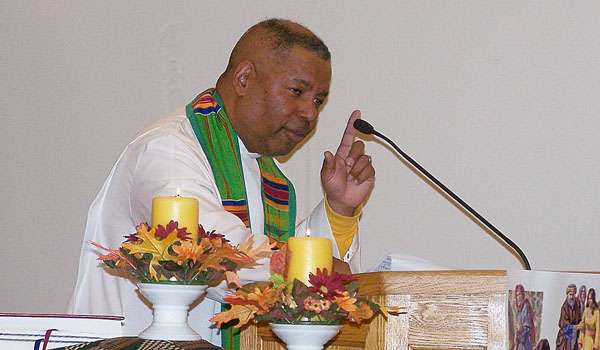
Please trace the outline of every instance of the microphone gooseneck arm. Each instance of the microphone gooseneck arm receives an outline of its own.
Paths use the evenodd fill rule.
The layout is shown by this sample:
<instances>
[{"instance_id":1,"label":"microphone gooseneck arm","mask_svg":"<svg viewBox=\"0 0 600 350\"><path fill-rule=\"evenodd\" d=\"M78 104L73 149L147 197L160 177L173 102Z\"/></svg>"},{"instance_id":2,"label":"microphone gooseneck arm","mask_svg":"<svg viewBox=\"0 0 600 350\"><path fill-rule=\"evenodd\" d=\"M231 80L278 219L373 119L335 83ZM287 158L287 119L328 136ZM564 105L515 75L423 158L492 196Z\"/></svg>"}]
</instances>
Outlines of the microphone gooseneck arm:
<instances>
[{"instance_id":1,"label":"microphone gooseneck arm","mask_svg":"<svg viewBox=\"0 0 600 350\"><path fill-rule=\"evenodd\" d=\"M355 129L365 134L372 134L379 137L384 140L389 144L407 161L441 189L458 203L465 209L499 237L507 244L516 251L522 260L527 270L531 270L531 267L527 258L524 253L516 244L482 216L464 201L431 174L403 151L391 140L384 135L375 130L371 124L361 119L356 119L353 125L354 125Z\"/></svg>"}]
</instances>

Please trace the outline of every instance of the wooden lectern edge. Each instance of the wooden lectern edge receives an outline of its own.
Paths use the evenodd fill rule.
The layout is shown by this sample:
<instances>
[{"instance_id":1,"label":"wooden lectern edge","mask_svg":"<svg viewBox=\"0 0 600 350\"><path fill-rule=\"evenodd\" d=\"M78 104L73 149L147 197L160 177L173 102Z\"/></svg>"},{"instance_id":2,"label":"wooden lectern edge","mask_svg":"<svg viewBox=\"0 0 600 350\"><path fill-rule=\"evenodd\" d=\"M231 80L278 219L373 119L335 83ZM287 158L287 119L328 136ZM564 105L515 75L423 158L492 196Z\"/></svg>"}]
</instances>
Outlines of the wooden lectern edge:
<instances>
[{"instance_id":1,"label":"wooden lectern edge","mask_svg":"<svg viewBox=\"0 0 600 350\"><path fill-rule=\"evenodd\" d=\"M444 270L440 271L388 271L353 274L359 279L359 294L363 296L380 295L419 295L454 294L471 294L496 293L506 294L506 270Z\"/></svg>"},{"instance_id":2,"label":"wooden lectern edge","mask_svg":"<svg viewBox=\"0 0 600 350\"><path fill-rule=\"evenodd\" d=\"M408 276L415 275L420 275L427 276L434 275L438 276L440 275L455 276L459 275L480 276L507 276L507 270L424 270L422 271L389 271L369 272L365 272L354 274L357 275L364 275L386 273L392 273L398 275Z\"/></svg>"}]
</instances>

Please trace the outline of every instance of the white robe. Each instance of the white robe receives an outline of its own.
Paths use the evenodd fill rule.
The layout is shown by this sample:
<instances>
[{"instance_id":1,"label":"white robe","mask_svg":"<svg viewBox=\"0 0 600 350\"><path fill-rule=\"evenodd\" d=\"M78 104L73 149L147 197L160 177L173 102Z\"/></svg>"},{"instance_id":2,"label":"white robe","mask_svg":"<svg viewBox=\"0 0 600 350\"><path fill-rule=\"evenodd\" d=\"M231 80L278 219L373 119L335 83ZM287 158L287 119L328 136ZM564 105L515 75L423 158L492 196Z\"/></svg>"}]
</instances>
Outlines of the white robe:
<instances>
[{"instance_id":1,"label":"white robe","mask_svg":"<svg viewBox=\"0 0 600 350\"><path fill-rule=\"evenodd\" d=\"M97 259L99 251L88 242L93 241L112 249L117 249L123 242L125 236L135 232L135 226L142 222L150 222L152 198L160 196L173 196L180 187L182 197L193 197L199 199L199 221L206 230L215 230L236 245L246 240L253 233L255 246L260 245L267 239L263 232L263 212L261 194L260 172L256 159L259 155L249 153L240 140L240 150L247 196L252 233L238 217L224 210L210 165L185 114L184 108L150 125L129 143L119 158L90 208L79 265L78 279L67 312L77 314L124 315L123 335L137 335L152 322L152 311L149 303L142 299L133 281L103 267ZM205 339L220 346L220 337L215 329L208 329L211 324L208 320L220 311L220 305L226 289L223 283L217 287L207 289L207 296L190 310L189 324ZM306 219L296 226L296 236L304 236L307 226L311 228L311 235L315 237L329 237L333 242L334 257L340 257L326 214L323 200ZM241 284L266 280L270 277L268 259L263 259L260 266L250 269L244 269L238 272ZM359 272L360 257L357 232L351 247L342 259L349 263L353 272Z\"/></svg>"}]
</instances>

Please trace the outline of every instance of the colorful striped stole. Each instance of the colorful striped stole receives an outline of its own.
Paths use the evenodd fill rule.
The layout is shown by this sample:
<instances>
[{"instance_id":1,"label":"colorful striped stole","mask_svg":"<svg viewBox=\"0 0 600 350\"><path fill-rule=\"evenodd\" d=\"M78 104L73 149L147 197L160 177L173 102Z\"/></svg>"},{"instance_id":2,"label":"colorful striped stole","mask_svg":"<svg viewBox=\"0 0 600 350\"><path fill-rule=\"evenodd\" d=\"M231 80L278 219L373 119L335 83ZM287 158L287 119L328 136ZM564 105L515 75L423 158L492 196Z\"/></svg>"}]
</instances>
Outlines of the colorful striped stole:
<instances>
[{"instance_id":1,"label":"colorful striped stole","mask_svg":"<svg viewBox=\"0 0 600 350\"><path fill-rule=\"evenodd\" d=\"M197 96L191 103L186 106L186 114L209 162L221 197L224 209L240 218L246 226L250 227L247 198L238 142L238 138L227 116L221 100L215 89L209 89ZM284 242L295 233L296 200L295 192L292 184L279 169L272 158L262 156L257 159L260 168L262 181L262 197L264 213L264 234L273 239ZM239 349L239 329L227 328L221 328L222 348L234 350ZM223 311L228 306L223 305Z\"/></svg>"},{"instance_id":2,"label":"colorful striped stole","mask_svg":"<svg viewBox=\"0 0 600 350\"><path fill-rule=\"evenodd\" d=\"M276 165L272 158L264 157L258 159L261 171L262 185L262 194L264 214L264 231L266 235L280 242L284 242L295 234L295 218L296 210L295 205L296 201L294 189L290 181L284 175Z\"/></svg>"}]
</instances>

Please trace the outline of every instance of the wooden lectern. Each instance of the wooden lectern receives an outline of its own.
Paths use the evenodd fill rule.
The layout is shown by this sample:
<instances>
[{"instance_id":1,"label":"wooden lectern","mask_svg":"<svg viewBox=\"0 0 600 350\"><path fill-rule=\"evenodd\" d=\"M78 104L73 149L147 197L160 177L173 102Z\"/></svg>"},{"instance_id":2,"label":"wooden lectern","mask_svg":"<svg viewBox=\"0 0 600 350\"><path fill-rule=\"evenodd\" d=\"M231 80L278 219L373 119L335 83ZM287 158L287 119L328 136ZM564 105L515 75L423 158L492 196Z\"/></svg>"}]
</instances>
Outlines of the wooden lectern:
<instances>
[{"instance_id":1,"label":"wooden lectern","mask_svg":"<svg viewBox=\"0 0 600 350\"><path fill-rule=\"evenodd\" d=\"M390 315L386 321L382 315L378 315L369 322L357 326L345 324L338 335L328 343L325 349L334 350L380 349L390 350L477 349L500 350L506 349L506 271L427 271L423 272L381 272L356 274L360 283L359 294L382 305L407 307L406 314ZM285 350L284 346L266 324L250 324L243 329L241 335L241 349L268 350Z\"/></svg>"}]
</instances>

